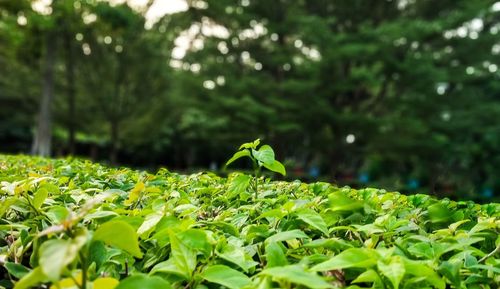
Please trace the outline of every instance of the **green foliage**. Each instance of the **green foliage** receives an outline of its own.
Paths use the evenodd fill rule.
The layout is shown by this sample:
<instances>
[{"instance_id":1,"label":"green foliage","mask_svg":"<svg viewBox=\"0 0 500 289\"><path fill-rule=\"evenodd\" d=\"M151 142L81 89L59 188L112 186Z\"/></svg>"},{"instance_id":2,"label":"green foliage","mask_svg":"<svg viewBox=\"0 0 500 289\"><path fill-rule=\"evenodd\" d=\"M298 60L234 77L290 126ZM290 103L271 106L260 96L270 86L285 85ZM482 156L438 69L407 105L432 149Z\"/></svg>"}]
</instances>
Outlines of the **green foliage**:
<instances>
[{"instance_id":1,"label":"green foliage","mask_svg":"<svg viewBox=\"0 0 500 289\"><path fill-rule=\"evenodd\" d=\"M166 281L161 278L154 276L150 276L143 274L136 274L125 279L121 281L119 285L113 288L118 289L134 289L138 288L149 289L158 289L156 288L168 289L172 288L170 284Z\"/></svg>"},{"instance_id":2,"label":"green foliage","mask_svg":"<svg viewBox=\"0 0 500 289\"><path fill-rule=\"evenodd\" d=\"M138 258L142 258L142 254L140 250L139 245L137 238L136 230L132 226L127 223L123 221L112 221L102 224L95 232L93 238L94 240L101 241L109 245L114 246L127 252Z\"/></svg>"},{"instance_id":3,"label":"green foliage","mask_svg":"<svg viewBox=\"0 0 500 289\"><path fill-rule=\"evenodd\" d=\"M225 165L227 166L237 160L244 157L248 157L252 162L255 169L259 172L262 167L274 172L279 173L284 176L286 175L286 170L282 163L276 160L275 159L275 154L272 148L268 145L263 145L258 148L260 144L260 138L252 142L245 143L240 146L238 151L227 161Z\"/></svg>"},{"instance_id":4,"label":"green foliage","mask_svg":"<svg viewBox=\"0 0 500 289\"><path fill-rule=\"evenodd\" d=\"M289 266L276 267L265 269L260 273L263 275L268 276L279 283L281 288L286 288L288 283L297 284L310 288L322 289L323 288L334 288L333 286L317 275L313 272L309 272L299 265L287 265Z\"/></svg>"},{"instance_id":5,"label":"green foliage","mask_svg":"<svg viewBox=\"0 0 500 289\"><path fill-rule=\"evenodd\" d=\"M53 44L54 98L51 105L53 113L53 155L73 154L140 167L170 166L182 169L223 164L235 145L257 135L266 139L283 160L289 161L288 175L306 177L310 169L317 169L321 177L342 184L383 187L409 192L432 192L491 201L491 197L500 191L500 136L498 122L500 116L499 87L498 0L452 0L378 1L364 2L312 0L252 1L183 1L190 9L162 16L155 24L146 18L163 5L174 7L165 0L140 1L144 7L93 0L67 0L45 1L43 5L34 0L0 0L0 150L4 152L29 152L33 137L34 117L40 105L46 65L47 44ZM283 168L274 162L263 166L281 173ZM39 13L32 8L48 5L52 13ZM266 152L258 156L266 159Z\"/></svg>"},{"instance_id":6,"label":"green foliage","mask_svg":"<svg viewBox=\"0 0 500 289\"><path fill-rule=\"evenodd\" d=\"M251 279L244 274L227 266L223 265L213 265L206 268L202 274L202 277L206 280L210 282L219 284L231 289L238 289L243 288L252 284Z\"/></svg>"},{"instance_id":7,"label":"green foliage","mask_svg":"<svg viewBox=\"0 0 500 289\"><path fill-rule=\"evenodd\" d=\"M500 204L482 204L435 199L425 195L408 196L376 189L355 190L347 187L340 188L324 183L279 182L257 179L261 191L259 199L251 200L233 184L241 173L222 178L209 173L181 175L162 170L152 174L123 168L113 169L86 161L63 159L57 160L20 156L0 156L0 204L10 204L2 207L0 229L0 286L5 288L26 289L46 284L49 288L104 289L155 288L327 288L497 288L500 280Z\"/></svg>"},{"instance_id":8,"label":"green foliage","mask_svg":"<svg viewBox=\"0 0 500 289\"><path fill-rule=\"evenodd\" d=\"M273 149L268 145L263 145L258 148L260 144L260 138L252 142L242 144L239 149L225 164L226 167L238 159L246 157L250 159L252 162L254 170L253 182L246 176L242 175L235 178L232 183L234 191L241 193L245 191L247 187L251 186L256 199L258 196L258 179L260 176L262 167L285 176L286 172L285 168L281 162L275 160L275 155Z\"/></svg>"}]
</instances>

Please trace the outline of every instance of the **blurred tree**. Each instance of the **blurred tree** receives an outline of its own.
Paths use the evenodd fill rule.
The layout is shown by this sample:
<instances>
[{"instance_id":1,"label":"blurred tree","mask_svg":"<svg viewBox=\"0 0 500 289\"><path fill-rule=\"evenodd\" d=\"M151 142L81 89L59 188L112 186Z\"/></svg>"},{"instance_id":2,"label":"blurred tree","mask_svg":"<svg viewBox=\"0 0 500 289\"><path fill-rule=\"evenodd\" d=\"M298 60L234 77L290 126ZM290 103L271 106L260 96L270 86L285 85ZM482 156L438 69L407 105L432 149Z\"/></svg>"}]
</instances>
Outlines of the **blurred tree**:
<instances>
[{"instance_id":1,"label":"blurred tree","mask_svg":"<svg viewBox=\"0 0 500 289\"><path fill-rule=\"evenodd\" d=\"M56 60L56 51L59 31L57 31L61 22L60 7L58 0L53 0L52 6L53 12L48 16L43 18L40 23L44 37L43 48L42 79L42 89L41 98L32 148L31 153L44 156L50 156L52 147L52 105L54 97L54 72Z\"/></svg>"},{"instance_id":2,"label":"blurred tree","mask_svg":"<svg viewBox=\"0 0 500 289\"><path fill-rule=\"evenodd\" d=\"M166 51L162 50L164 40L150 31L144 31L144 19L142 15L134 11L126 5L111 6L106 3L98 3L92 12L97 20L87 27L87 41L82 45L86 60L82 67L85 72L84 81L88 108L99 116L93 125L100 126L101 119L105 119L109 123L110 151L109 159L112 163L116 163L120 146L121 132L123 123L143 113L147 114L157 96L163 93L167 84L164 77L168 69L168 65ZM143 134L145 128L140 128Z\"/></svg>"},{"instance_id":3,"label":"blurred tree","mask_svg":"<svg viewBox=\"0 0 500 289\"><path fill-rule=\"evenodd\" d=\"M0 76L0 119L0 140L3 150L13 152L17 152L21 151L28 152L31 140L31 133L30 128L32 124L33 120L30 114L35 112L36 107L31 103L40 87L36 77L31 71L31 69L37 69L37 65L36 61L37 57L32 49L32 44L37 42L37 39L27 39L26 32L30 30L33 25L31 21L27 21L33 16L29 12L29 1L2 1L0 7ZM16 109L14 114L12 108Z\"/></svg>"},{"instance_id":4,"label":"blurred tree","mask_svg":"<svg viewBox=\"0 0 500 289\"><path fill-rule=\"evenodd\" d=\"M69 154L75 154L76 148L76 132L78 124L77 122L76 95L75 64L77 56L77 49L78 47L75 42L75 37L84 24L82 20L82 2L64 1L62 7L62 15L64 24L62 33L62 46L64 49L64 60L66 84L67 114L66 124L67 122L68 137L67 150Z\"/></svg>"},{"instance_id":5,"label":"blurred tree","mask_svg":"<svg viewBox=\"0 0 500 289\"><path fill-rule=\"evenodd\" d=\"M403 190L448 193L458 190L462 193L500 191L500 184L496 179L500 162L500 142L499 61L500 6L493 0L393 1L261 0L188 0L188 10L164 16L153 24L145 15L159 1L150 1L141 9L104 1L82 0L58 0L49 5L50 13L32 9L39 1L2 0L0 6L0 100L4 105L0 106L0 149L10 151L28 151L35 111L43 107L43 120L53 119L55 153L73 153L92 156L144 166L167 165L179 168L208 167L223 163L237 144L260 137L275 147L280 159L285 159L301 174L311 171L344 184L368 184ZM60 96L51 101L51 86Z\"/></svg>"}]
</instances>

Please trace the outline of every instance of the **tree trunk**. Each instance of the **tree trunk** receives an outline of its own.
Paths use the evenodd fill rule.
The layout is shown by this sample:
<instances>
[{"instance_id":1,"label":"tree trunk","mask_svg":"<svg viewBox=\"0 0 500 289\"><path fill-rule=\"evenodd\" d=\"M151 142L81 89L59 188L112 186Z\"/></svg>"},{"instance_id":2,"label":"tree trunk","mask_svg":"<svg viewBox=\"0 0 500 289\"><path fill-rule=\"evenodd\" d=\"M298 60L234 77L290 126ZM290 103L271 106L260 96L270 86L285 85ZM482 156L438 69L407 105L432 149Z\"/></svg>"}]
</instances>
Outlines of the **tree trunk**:
<instances>
[{"instance_id":1,"label":"tree trunk","mask_svg":"<svg viewBox=\"0 0 500 289\"><path fill-rule=\"evenodd\" d=\"M49 31L46 36L45 55L43 66L43 70L42 97L40 105L38 118L37 122L37 126L32 147L32 154L43 156L49 156L51 152L51 140L52 136L51 125L52 119L51 106L54 95L54 67L55 61L56 39L56 33L53 31Z\"/></svg>"},{"instance_id":2,"label":"tree trunk","mask_svg":"<svg viewBox=\"0 0 500 289\"><path fill-rule=\"evenodd\" d=\"M67 90L68 114L68 153L71 155L75 154L75 147L76 119L75 92L74 67L74 57L72 43L72 39L71 35L68 31L65 35L66 61L66 68Z\"/></svg>"}]
</instances>

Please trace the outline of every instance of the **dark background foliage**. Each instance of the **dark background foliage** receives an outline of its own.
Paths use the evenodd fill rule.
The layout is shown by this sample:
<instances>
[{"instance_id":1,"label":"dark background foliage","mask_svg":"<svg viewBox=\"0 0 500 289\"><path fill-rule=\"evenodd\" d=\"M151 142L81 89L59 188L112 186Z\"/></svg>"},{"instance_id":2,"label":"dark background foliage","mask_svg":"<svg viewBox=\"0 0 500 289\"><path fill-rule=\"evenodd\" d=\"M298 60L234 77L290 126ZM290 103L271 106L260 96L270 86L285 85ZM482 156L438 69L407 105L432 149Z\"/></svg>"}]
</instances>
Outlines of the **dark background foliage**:
<instances>
[{"instance_id":1,"label":"dark background foliage","mask_svg":"<svg viewBox=\"0 0 500 289\"><path fill-rule=\"evenodd\" d=\"M239 144L259 137L274 147L278 159L283 160L289 171L288 178L319 179L356 186L374 186L411 193L418 191L442 196L491 200L499 197L500 185L500 73L498 69L500 54L500 2L489 0L394 0L390 1L260 0L187 0L188 9L165 15L152 24L145 16L155 1L149 1L141 10L94 0L79 1L53 0L42 14L32 8L39 1L17 0L0 0L0 151L6 153L35 153L56 156L75 155L110 163L152 169L162 166L177 170L220 169Z\"/></svg>"}]
</instances>

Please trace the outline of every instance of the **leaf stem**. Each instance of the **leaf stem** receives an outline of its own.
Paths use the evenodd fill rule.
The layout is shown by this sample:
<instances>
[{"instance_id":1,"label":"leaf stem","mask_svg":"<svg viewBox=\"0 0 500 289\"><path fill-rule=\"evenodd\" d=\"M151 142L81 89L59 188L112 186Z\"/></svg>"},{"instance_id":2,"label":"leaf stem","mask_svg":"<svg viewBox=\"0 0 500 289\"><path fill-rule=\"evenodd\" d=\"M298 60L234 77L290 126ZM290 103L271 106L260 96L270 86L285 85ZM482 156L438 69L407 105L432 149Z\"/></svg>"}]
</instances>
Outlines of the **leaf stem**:
<instances>
[{"instance_id":1,"label":"leaf stem","mask_svg":"<svg viewBox=\"0 0 500 289\"><path fill-rule=\"evenodd\" d=\"M69 273L69 277L73 282L79 289L83 289L81 284L79 284L78 280L76 280L74 276L70 274Z\"/></svg>"},{"instance_id":2,"label":"leaf stem","mask_svg":"<svg viewBox=\"0 0 500 289\"><path fill-rule=\"evenodd\" d=\"M42 215L34 205L31 201L29 197L26 195L24 196L27 201L28 205L32 208L36 216L38 216Z\"/></svg>"},{"instance_id":3,"label":"leaf stem","mask_svg":"<svg viewBox=\"0 0 500 289\"><path fill-rule=\"evenodd\" d=\"M254 178L253 178L254 200L256 201L258 197L258 181L260 177L260 167L256 164L254 164Z\"/></svg>"},{"instance_id":4,"label":"leaf stem","mask_svg":"<svg viewBox=\"0 0 500 289\"><path fill-rule=\"evenodd\" d=\"M484 261L490 257L494 256L496 253L500 252L500 245L498 245L493 251L481 258L478 262L479 263L483 262Z\"/></svg>"},{"instance_id":5,"label":"leaf stem","mask_svg":"<svg viewBox=\"0 0 500 289\"><path fill-rule=\"evenodd\" d=\"M87 264L87 260L85 255L81 252L79 253L82 264L82 280L81 289L86 289L87 287L87 270L88 272Z\"/></svg>"}]
</instances>

